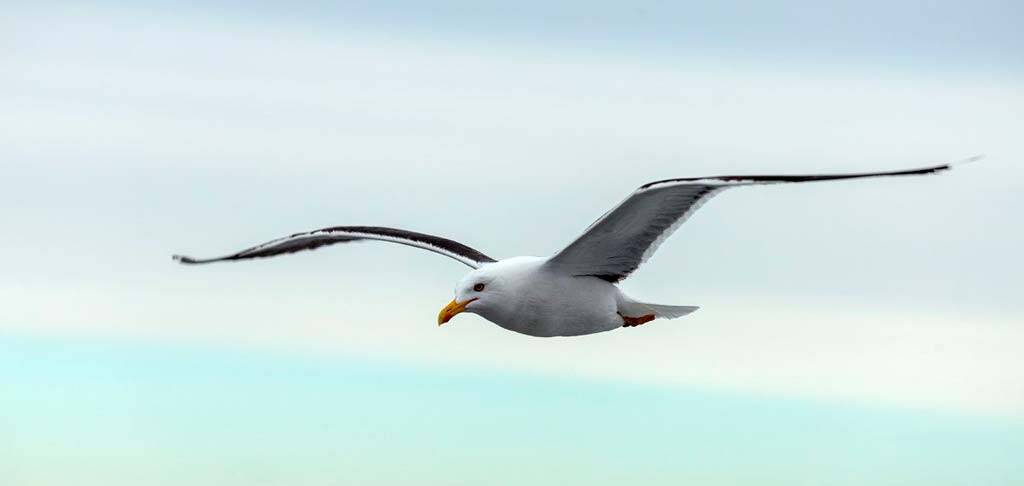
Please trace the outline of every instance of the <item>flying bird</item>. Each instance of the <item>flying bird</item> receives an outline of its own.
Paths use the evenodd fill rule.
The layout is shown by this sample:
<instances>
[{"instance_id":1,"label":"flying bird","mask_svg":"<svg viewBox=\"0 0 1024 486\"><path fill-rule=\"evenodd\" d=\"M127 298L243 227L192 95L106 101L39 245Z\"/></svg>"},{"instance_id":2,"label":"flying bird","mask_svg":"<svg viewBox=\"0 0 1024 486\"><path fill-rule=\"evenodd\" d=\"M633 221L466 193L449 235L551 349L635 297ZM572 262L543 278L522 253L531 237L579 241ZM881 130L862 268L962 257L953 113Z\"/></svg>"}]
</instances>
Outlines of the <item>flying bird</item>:
<instances>
[{"instance_id":1,"label":"flying bird","mask_svg":"<svg viewBox=\"0 0 1024 486\"><path fill-rule=\"evenodd\" d=\"M754 185L810 182L874 177L926 175L949 170L953 163L916 169L880 172L814 175L748 175L666 179L644 184L593 223L571 243L550 257L520 256L497 260L461 243L442 237L394 228L371 226L335 226L287 236L222 257L203 259L174 255L174 259L186 265L269 257L322 247L328 245L366 240L391 242L423 249L447 256L472 268L456 285L454 299L439 312L437 322L440 326L462 312L474 313L508 330L539 337L586 335L626 327L638 326L658 318L672 319L687 315L699 308L695 306L653 304L636 300L624 294L616 285L637 269L697 209L715 195L729 188Z\"/></svg>"}]
</instances>

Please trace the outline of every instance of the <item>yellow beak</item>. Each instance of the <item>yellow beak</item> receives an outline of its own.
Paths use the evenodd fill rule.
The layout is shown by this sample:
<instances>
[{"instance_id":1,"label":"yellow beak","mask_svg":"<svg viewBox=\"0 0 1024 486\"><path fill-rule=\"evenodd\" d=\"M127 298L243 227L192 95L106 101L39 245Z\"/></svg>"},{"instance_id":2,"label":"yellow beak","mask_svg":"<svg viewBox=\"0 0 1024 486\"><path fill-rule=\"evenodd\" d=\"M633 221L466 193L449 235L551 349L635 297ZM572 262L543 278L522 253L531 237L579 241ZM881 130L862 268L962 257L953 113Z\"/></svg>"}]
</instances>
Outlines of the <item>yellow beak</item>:
<instances>
[{"instance_id":1,"label":"yellow beak","mask_svg":"<svg viewBox=\"0 0 1024 486\"><path fill-rule=\"evenodd\" d=\"M445 306L440 312L438 316L438 324L439 326L449 321L456 315L464 311L467 306L477 299L470 299L463 303L459 303L453 299L450 303Z\"/></svg>"}]
</instances>

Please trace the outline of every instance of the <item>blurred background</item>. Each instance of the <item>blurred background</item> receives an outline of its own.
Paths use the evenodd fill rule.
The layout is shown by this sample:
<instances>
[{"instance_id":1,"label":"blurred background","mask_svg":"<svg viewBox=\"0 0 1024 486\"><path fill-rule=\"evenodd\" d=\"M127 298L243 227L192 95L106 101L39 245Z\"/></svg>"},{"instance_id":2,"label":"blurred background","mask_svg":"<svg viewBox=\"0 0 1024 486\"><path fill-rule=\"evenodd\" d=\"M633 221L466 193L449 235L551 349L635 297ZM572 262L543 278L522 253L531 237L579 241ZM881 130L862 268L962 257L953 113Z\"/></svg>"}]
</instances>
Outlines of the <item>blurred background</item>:
<instances>
[{"instance_id":1,"label":"blurred background","mask_svg":"<svg viewBox=\"0 0 1024 486\"><path fill-rule=\"evenodd\" d=\"M764 485L1024 485L1024 387L1023 214L1024 42L1020 2L622 2L311 2L300 5L268 2L44 2L5 2L0 29L0 483L7 485L647 484ZM646 301L702 306L691 317L581 338L540 339L517 335L467 314L438 329L434 320L466 268L443 257L394 245L362 244L245 263L183 268L170 254L219 255L290 233L334 225L387 225L448 236L496 257L551 254L641 183L663 178L723 174L887 170L946 162L981 153L987 158L941 176L752 188L728 192L703 207L623 288Z\"/></svg>"}]
</instances>

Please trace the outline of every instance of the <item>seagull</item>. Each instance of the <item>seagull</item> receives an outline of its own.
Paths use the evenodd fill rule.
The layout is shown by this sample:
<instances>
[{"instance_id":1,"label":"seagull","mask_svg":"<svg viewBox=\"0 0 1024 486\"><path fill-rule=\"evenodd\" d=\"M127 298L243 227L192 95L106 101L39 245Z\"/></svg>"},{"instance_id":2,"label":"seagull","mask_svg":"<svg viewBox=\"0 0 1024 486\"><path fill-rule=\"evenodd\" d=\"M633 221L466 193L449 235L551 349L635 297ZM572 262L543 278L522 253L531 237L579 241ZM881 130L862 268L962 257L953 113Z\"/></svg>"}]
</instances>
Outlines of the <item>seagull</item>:
<instances>
[{"instance_id":1,"label":"seagull","mask_svg":"<svg viewBox=\"0 0 1024 486\"><path fill-rule=\"evenodd\" d=\"M447 256L472 268L456 285L454 299L440 311L437 320L439 327L461 313L474 313L508 330L536 337L580 336L641 325L658 318L671 319L685 316L697 310L696 306L654 304L638 301L625 294L615 285L631 274L656 251L659 246L704 203L724 190L742 186L795 183L894 176L912 176L939 173L950 169L954 163L916 169L880 172L806 175L747 175L665 179L644 184L593 223L571 243L550 257L520 256L497 260L461 243L443 237L395 228L374 226L337 226L299 233L277 239L225 256L203 259L174 255L174 259L186 265L270 257L342 243L371 240L402 244Z\"/></svg>"}]
</instances>

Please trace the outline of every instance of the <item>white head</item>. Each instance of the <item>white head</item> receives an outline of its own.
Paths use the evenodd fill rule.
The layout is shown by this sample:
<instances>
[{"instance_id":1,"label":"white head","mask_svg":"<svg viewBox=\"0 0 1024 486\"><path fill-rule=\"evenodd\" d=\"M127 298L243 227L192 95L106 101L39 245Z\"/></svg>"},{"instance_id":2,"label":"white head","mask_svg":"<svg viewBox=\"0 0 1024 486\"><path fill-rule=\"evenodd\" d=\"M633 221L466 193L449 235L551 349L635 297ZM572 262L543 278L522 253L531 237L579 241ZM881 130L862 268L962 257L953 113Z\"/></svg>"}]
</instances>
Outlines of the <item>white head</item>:
<instances>
[{"instance_id":1,"label":"white head","mask_svg":"<svg viewBox=\"0 0 1024 486\"><path fill-rule=\"evenodd\" d=\"M516 310L521 296L521 289L519 283L524 281L525 274L535 270L543 260L532 257L512 258L489 264L470 272L460 280L455 289L455 298L441 310L438 316L438 326L446 323L456 315L463 312L475 313L493 322L498 322Z\"/></svg>"}]
</instances>

